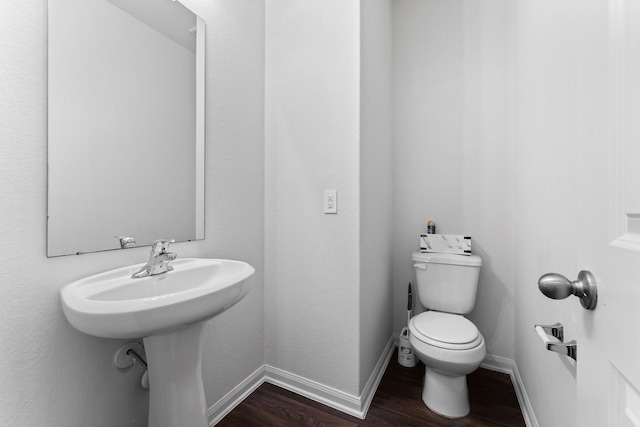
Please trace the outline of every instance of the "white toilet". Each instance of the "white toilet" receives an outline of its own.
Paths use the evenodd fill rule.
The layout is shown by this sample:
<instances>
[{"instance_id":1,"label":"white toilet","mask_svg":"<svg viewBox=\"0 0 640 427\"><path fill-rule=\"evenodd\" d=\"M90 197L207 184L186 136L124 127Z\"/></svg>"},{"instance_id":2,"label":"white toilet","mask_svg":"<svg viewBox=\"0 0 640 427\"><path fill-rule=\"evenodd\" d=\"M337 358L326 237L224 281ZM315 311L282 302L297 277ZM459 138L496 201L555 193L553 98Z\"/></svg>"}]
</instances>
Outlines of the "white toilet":
<instances>
[{"instance_id":1,"label":"white toilet","mask_svg":"<svg viewBox=\"0 0 640 427\"><path fill-rule=\"evenodd\" d=\"M457 418L465 416L469 413L469 405L466 375L476 370L487 354L484 339L474 324L463 316L471 311L475 304L480 266L482 262L480 257L476 255L467 256L452 254L414 252L412 258L416 272L418 301L428 310L411 318L409 323L410 341L416 355L426 366L422 398L424 402L432 411L449 418Z\"/></svg>"}]
</instances>

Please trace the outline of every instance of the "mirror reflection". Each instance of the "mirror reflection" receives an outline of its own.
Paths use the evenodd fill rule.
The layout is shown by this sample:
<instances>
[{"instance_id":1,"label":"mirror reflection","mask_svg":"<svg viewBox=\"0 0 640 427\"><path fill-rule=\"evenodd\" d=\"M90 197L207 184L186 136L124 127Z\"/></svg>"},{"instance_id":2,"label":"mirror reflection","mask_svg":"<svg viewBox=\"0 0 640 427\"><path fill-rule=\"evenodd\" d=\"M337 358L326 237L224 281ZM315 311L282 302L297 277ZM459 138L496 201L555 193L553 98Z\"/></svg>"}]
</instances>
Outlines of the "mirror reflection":
<instances>
[{"instance_id":1,"label":"mirror reflection","mask_svg":"<svg viewBox=\"0 0 640 427\"><path fill-rule=\"evenodd\" d=\"M204 22L180 3L172 0L49 0L48 197L48 257L122 248L120 236L132 236L138 246L150 245L159 237L184 241L204 238Z\"/></svg>"}]
</instances>

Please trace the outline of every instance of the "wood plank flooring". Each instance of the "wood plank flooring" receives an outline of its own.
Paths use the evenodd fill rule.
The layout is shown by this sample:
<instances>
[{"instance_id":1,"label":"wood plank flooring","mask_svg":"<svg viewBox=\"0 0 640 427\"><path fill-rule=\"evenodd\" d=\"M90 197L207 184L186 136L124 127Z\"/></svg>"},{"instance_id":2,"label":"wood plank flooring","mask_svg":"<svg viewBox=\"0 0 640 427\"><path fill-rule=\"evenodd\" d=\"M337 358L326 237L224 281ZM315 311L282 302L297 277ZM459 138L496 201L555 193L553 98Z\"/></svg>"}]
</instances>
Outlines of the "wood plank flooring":
<instances>
[{"instance_id":1,"label":"wood plank flooring","mask_svg":"<svg viewBox=\"0 0 640 427\"><path fill-rule=\"evenodd\" d=\"M216 425L220 427L285 426L404 426L419 426L450 427L469 426L476 427L499 426L509 427L526 426L509 375L481 369L468 376L471 412L467 417L453 420L442 417L432 412L423 404L421 397L424 366L420 362L415 368L405 368L397 363L397 354L394 353L375 395L365 420L361 420L268 383L262 385Z\"/></svg>"}]
</instances>

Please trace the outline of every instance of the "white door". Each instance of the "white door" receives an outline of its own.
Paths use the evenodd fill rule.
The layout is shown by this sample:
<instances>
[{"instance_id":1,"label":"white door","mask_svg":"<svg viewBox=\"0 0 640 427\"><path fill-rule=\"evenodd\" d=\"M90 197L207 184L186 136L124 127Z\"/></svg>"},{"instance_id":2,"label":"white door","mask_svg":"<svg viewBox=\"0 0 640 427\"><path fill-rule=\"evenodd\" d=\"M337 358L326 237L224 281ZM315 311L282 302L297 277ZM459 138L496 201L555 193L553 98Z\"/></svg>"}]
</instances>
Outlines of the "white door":
<instances>
[{"instance_id":1,"label":"white door","mask_svg":"<svg viewBox=\"0 0 640 427\"><path fill-rule=\"evenodd\" d=\"M578 350L577 372L577 426L640 426L640 225L640 103L640 0L610 0L608 4L609 68L609 150L609 200L593 199L595 216L607 209L610 218L608 242L594 242L594 250L601 255L601 261L593 263L593 272L597 280L599 295L598 305L593 312L585 311L576 318Z\"/></svg>"}]
</instances>

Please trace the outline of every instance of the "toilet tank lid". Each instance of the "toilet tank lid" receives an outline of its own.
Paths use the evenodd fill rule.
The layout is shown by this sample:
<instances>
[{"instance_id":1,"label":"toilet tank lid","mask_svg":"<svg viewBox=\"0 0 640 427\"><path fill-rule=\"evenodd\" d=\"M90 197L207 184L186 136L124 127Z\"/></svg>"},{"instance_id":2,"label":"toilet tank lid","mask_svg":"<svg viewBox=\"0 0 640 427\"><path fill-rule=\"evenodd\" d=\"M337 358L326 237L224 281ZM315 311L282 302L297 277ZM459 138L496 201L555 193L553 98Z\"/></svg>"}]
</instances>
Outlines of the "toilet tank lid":
<instances>
[{"instance_id":1,"label":"toilet tank lid","mask_svg":"<svg viewBox=\"0 0 640 427\"><path fill-rule=\"evenodd\" d=\"M417 251L413 252L412 259L415 262L443 264L463 265L468 266L482 266L482 259L477 255L463 255L444 253L424 253Z\"/></svg>"}]
</instances>

